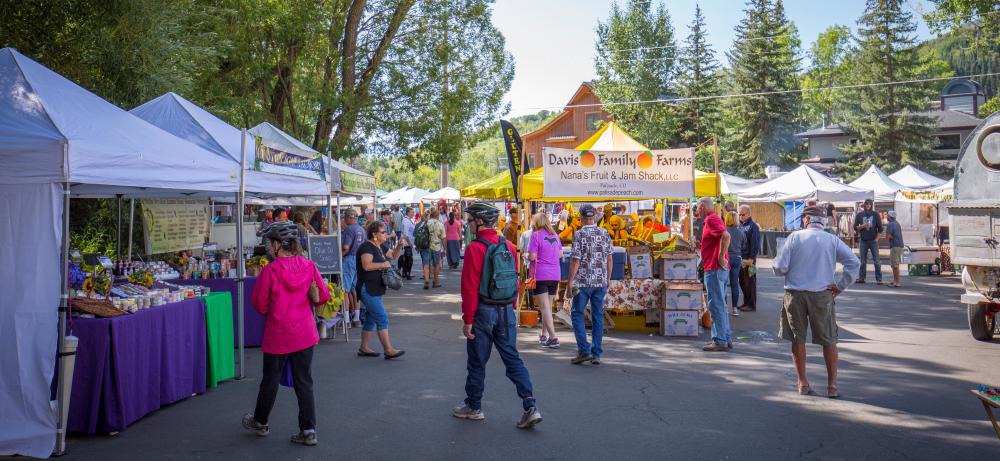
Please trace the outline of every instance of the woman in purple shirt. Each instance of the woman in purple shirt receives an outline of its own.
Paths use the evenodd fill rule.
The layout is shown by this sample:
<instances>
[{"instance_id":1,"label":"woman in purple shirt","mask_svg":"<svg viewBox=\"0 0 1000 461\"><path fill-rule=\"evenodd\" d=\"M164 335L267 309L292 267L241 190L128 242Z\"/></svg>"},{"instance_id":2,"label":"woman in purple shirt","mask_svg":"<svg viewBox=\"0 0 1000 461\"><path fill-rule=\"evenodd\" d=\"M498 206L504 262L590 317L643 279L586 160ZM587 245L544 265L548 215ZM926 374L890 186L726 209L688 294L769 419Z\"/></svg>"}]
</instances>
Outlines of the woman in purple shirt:
<instances>
[{"instance_id":1,"label":"woman in purple shirt","mask_svg":"<svg viewBox=\"0 0 1000 461\"><path fill-rule=\"evenodd\" d=\"M556 294L561 276L560 265L560 259L562 246L561 240L552 226L548 215L544 211L536 214L533 219L532 224L533 230L528 248L529 272L529 277L535 279L536 285L533 292L541 314L543 329L538 341L545 347L552 348L558 348L559 344L554 327L551 307L552 301Z\"/></svg>"}]
</instances>

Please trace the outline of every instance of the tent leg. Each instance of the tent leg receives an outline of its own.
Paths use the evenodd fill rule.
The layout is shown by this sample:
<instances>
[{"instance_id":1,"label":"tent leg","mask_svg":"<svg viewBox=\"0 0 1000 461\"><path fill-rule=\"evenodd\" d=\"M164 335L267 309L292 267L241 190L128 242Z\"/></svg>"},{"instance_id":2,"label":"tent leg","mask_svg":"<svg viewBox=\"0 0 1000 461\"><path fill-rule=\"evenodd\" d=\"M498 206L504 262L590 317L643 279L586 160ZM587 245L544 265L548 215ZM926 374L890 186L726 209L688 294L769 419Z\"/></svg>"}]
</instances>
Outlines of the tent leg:
<instances>
[{"instance_id":1,"label":"tent leg","mask_svg":"<svg viewBox=\"0 0 1000 461\"><path fill-rule=\"evenodd\" d=\"M243 129L241 135L241 151L239 189L236 194L236 234L238 255L237 260L237 333L238 337L237 368L237 379L245 379L245 329L244 310L245 296L244 291L245 267L245 257L243 235L245 184L246 145L247 137L246 129Z\"/></svg>"},{"instance_id":2,"label":"tent leg","mask_svg":"<svg viewBox=\"0 0 1000 461\"><path fill-rule=\"evenodd\" d=\"M67 338L66 333L68 310L69 289L66 282L68 273L70 240L69 233L70 209L70 184L66 182L63 186L63 225L61 267L62 276L61 291L58 320L57 399L57 436L53 455L63 455L66 450L66 433L72 375L75 360L76 338Z\"/></svg>"},{"instance_id":3,"label":"tent leg","mask_svg":"<svg viewBox=\"0 0 1000 461\"><path fill-rule=\"evenodd\" d=\"M116 221L116 228L115 251L115 259L120 260L121 258L121 241L122 219L122 194L117 194L116 197L117 206Z\"/></svg>"},{"instance_id":4,"label":"tent leg","mask_svg":"<svg viewBox=\"0 0 1000 461\"><path fill-rule=\"evenodd\" d=\"M343 305L341 307L341 315L342 319L341 324L345 340L345 342L349 342L349 332L347 324L349 320L349 311L345 315L345 309ZM343 254L341 250L338 254L341 269L340 278L340 283L341 287L346 293L346 288L342 286L343 284ZM336 194L336 201L337 219L339 219L340 211L340 193L339 190ZM333 220L336 217L331 213L328 225L331 230L332 235ZM342 232L338 233L342 236Z\"/></svg>"},{"instance_id":5,"label":"tent leg","mask_svg":"<svg viewBox=\"0 0 1000 461\"><path fill-rule=\"evenodd\" d=\"M132 261L133 233L134 220L135 206L135 198L131 198L130 201L129 221L127 238L128 242L127 260L130 262Z\"/></svg>"}]
</instances>

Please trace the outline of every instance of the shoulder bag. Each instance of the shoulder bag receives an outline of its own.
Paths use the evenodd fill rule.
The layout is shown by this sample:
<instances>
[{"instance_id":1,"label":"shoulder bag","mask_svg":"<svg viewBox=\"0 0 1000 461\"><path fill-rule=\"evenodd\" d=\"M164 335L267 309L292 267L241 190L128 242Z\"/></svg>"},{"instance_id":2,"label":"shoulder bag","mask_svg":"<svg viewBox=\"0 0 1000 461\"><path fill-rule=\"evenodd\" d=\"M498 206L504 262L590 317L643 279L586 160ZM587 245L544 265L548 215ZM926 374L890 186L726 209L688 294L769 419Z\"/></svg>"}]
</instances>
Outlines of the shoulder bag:
<instances>
[{"instance_id":1,"label":"shoulder bag","mask_svg":"<svg viewBox=\"0 0 1000 461\"><path fill-rule=\"evenodd\" d=\"M381 249L376 246L383 259L390 262L390 268L380 270L382 282L388 288L394 290L400 290L402 287L402 277L396 269L391 266L391 262L385 256Z\"/></svg>"}]
</instances>

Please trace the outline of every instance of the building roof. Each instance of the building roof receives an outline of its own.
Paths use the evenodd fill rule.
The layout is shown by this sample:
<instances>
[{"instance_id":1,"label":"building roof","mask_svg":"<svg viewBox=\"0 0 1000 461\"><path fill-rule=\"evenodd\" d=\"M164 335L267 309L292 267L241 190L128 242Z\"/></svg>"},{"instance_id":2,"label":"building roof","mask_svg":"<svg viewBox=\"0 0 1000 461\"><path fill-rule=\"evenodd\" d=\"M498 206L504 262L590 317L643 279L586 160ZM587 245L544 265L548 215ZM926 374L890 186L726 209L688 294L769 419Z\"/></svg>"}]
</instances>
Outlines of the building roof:
<instances>
[{"instance_id":1,"label":"building roof","mask_svg":"<svg viewBox=\"0 0 1000 461\"><path fill-rule=\"evenodd\" d=\"M976 127L982 121L979 118L963 112L952 110L933 110L916 113L919 115L934 117L938 117L938 128L942 130L955 129L971 129ZM795 136L806 138L829 136L843 136L847 134L844 130L842 124L839 123L823 127L811 129L797 134Z\"/></svg>"},{"instance_id":2,"label":"building roof","mask_svg":"<svg viewBox=\"0 0 1000 461\"><path fill-rule=\"evenodd\" d=\"M588 81L583 81L567 103L565 109L557 116L541 127L533 131L522 136L522 139L526 139L530 137L536 137L549 130L563 119L571 114L571 109L574 109L574 102L580 97L581 93L585 90L593 92L592 82ZM558 137L553 141L565 141L562 137Z\"/></svg>"}]
</instances>

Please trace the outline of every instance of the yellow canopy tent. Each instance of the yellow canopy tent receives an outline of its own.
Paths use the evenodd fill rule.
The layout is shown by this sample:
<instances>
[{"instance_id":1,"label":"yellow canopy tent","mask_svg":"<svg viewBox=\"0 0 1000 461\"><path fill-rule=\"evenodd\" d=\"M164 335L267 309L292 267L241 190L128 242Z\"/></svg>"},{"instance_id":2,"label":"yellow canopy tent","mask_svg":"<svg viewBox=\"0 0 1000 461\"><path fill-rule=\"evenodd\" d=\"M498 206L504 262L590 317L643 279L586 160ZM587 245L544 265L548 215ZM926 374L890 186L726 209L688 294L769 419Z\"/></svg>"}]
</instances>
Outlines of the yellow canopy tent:
<instances>
[{"instance_id":1,"label":"yellow canopy tent","mask_svg":"<svg viewBox=\"0 0 1000 461\"><path fill-rule=\"evenodd\" d=\"M576 150L626 151L649 150L626 133L615 122L609 122L588 139L578 146ZM505 171L479 183L462 189L462 196L472 198L503 199L514 199L509 171ZM542 199L544 189L543 170L539 168L524 176L522 184L522 199L536 201ZM717 175L696 170L695 175L694 195L698 197L719 195ZM642 198L614 197L587 197L590 202L639 200ZM567 201L580 200L580 198L564 198L546 197L544 201Z\"/></svg>"}]
</instances>

